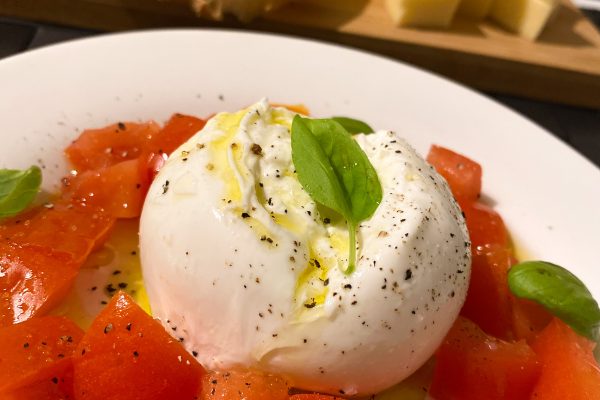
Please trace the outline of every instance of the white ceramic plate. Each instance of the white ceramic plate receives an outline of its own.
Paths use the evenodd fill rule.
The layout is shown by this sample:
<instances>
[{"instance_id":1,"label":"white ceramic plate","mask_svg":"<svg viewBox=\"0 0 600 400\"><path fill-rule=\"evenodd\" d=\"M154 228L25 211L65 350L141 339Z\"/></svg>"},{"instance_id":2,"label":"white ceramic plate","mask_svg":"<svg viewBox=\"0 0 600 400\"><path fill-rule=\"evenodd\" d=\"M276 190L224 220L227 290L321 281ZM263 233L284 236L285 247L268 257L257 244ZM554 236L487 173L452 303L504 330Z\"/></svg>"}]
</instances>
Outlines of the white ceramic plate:
<instances>
[{"instance_id":1,"label":"white ceramic plate","mask_svg":"<svg viewBox=\"0 0 600 400\"><path fill-rule=\"evenodd\" d=\"M254 102L264 96L282 103L305 103L316 116L346 115L364 119L376 128L398 130L424 155L432 143L447 146L480 162L484 169L484 193L502 214L516 242L528 258L546 259L567 267L582 278L600 300L599 248L600 244L600 170L574 151L531 122L490 100L451 82L403 64L361 52L314 42L267 35L225 31L182 30L145 32L103 36L49 47L0 61L0 167L20 168L35 163L44 166L45 189L51 189L66 170L61 150L84 129L122 120L166 120L174 111L204 116L222 110L233 110Z\"/></svg>"},{"instance_id":2,"label":"white ceramic plate","mask_svg":"<svg viewBox=\"0 0 600 400\"><path fill-rule=\"evenodd\" d=\"M581 8L586 9L596 10L600 10L600 0L575 0L575 4Z\"/></svg>"}]
</instances>

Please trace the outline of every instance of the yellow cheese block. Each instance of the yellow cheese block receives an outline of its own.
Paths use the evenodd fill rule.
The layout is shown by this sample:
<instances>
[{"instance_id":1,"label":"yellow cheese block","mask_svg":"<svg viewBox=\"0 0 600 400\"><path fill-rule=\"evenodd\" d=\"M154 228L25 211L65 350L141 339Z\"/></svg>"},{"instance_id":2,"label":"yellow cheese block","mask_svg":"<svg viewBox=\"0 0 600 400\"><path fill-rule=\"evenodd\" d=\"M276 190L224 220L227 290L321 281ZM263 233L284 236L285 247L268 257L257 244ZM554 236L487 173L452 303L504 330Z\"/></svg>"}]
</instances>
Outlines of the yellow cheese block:
<instances>
[{"instance_id":1,"label":"yellow cheese block","mask_svg":"<svg viewBox=\"0 0 600 400\"><path fill-rule=\"evenodd\" d=\"M486 17L489 13L494 0L461 0L458 10L458 14L463 15L469 18L474 19L480 20ZM497 0L502 1L504 0Z\"/></svg>"},{"instance_id":2,"label":"yellow cheese block","mask_svg":"<svg viewBox=\"0 0 600 400\"><path fill-rule=\"evenodd\" d=\"M490 14L493 19L506 28L530 40L535 40L539 35L557 8L558 0L496 0L493 5Z\"/></svg>"},{"instance_id":3,"label":"yellow cheese block","mask_svg":"<svg viewBox=\"0 0 600 400\"><path fill-rule=\"evenodd\" d=\"M460 0L386 0L386 5L389 13L396 24L401 26L443 28L449 26L454 16Z\"/></svg>"}]
</instances>

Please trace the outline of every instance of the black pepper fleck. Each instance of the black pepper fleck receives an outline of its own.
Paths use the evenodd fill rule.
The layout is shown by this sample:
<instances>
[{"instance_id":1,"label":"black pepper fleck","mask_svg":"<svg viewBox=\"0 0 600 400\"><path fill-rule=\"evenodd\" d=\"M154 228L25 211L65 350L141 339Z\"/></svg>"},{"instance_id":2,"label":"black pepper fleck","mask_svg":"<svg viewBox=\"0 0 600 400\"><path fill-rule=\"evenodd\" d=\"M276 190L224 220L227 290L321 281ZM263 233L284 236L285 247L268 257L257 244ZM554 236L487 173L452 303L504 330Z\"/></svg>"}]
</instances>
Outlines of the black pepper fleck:
<instances>
[{"instance_id":1,"label":"black pepper fleck","mask_svg":"<svg viewBox=\"0 0 600 400\"><path fill-rule=\"evenodd\" d=\"M255 155L260 156L262 155L262 150L261 146L255 143L253 143L251 147L251 150Z\"/></svg>"},{"instance_id":2,"label":"black pepper fleck","mask_svg":"<svg viewBox=\"0 0 600 400\"><path fill-rule=\"evenodd\" d=\"M163 189L162 193L163 195L167 193L169 188L170 182L169 180L166 180L164 184L162 186L162 191Z\"/></svg>"},{"instance_id":3,"label":"black pepper fleck","mask_svg":"<svg viewBox=\"0 0 600 400\"><path fill-rule=\"evenodd\" d=\"M305 303L304 306L305 307L309 309L314 308L316 306L316 302L314 298L312 298L310 303Z\"/></svg>"}]
</instances>

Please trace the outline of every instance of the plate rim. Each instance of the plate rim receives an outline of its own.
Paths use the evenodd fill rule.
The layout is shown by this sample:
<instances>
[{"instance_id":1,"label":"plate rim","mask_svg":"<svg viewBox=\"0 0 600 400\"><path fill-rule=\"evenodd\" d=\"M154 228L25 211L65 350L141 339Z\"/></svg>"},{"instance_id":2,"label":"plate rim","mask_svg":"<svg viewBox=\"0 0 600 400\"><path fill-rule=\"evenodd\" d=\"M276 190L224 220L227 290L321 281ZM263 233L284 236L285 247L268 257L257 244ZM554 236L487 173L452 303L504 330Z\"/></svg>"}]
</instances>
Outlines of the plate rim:
<instances>
[{"instance_id":1,"label":"plate rim","mask_svg":"<svg viewBox=\"0 0 600 400\"><path fill-rule=\"evenodd\" d=\"M600 186L600 168L555 135L524 116L482 93L437 74L392 58L348 46L311 39L261 32L250 32L233 29L195 28L176 29L154 29L103 34L80 38L32 50L0 60L0 75L22 62L29 64L31 60L36 61L36 57L53 58L53 53L59 55L90 46L90 43L117 41L122 38L127 38L124 47L130 46L138 41L147 41L156 36L183 35L221 35L230 36L230 40L241 35L249 40L264 40L286 42L291 41L309 50L316 46L320 49L331 49L351 57L357 57L377 61L379 66L384 66L416 76L426 80L434 86L440 85L464 97L467 103L481 104L485 112L507 121L507 126L514 125L524 130L529 141L535 144L540 143L551 148L555 155L562 156L576 169L585 173L585 177ZM600 274L593 272L593 264L586 259L586 270L592 273L597 296L600 296ZM509 232L516 234L517 242L523 239L526 244L536 239L523 238L518 233L519 225L508 223ZM600 192L590 188L586 193L592 193L592 199L600 198ZM548 221L534 220L540 227ZM487 161L479 158L483 165L485 174ZM561 232L557 237L564 238L566 234ZM301 97L298 101L312 101ZM456 147L457 152L463 149ZM559 223L565 219L558 219ZM3 111L0 106L0 115ZM484 177L484 188L486 183ZM504 192L504 188L499 192Z\"/></svg>"},{"instance_id":2,"label":"plate rim","mask_svg":"<svg viewBox=\"0 0 600 400\"><path fill-rule=\"evenodd\" d=\"M571 153L594 169L600 179L600 165L597 165L569 144L547 129L526 116L491 97L485 93L433 71L409 63L405 61L371 51L320 39L310 38L293 35L259 31L247 31L243 29L212 27L186 28L155 28L134 30L118 32L103 32L80 38L75 38L25 51L0 59L0 69L14 62L27 62L28 58L66 49L94 42L100 42L108 40L117 40L121 38L132 38L159 35L181 35L213 33L232 35L239 35L264 39L289 40L310 45L324 46L376 58L383 61L399 64L403 67L415 72L464 90L477 97L479 101L485 101L490 102L529 124L541 133L542 132Z\"/></svg>"}]
</instances>

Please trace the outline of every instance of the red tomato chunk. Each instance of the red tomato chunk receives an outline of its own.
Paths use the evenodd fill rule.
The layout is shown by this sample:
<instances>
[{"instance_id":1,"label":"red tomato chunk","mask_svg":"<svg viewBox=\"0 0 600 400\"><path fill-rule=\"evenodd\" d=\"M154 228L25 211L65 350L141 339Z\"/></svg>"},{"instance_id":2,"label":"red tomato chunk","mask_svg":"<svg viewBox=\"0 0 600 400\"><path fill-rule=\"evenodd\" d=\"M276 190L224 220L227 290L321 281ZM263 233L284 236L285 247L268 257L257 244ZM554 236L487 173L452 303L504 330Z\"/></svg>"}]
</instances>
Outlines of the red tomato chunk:
<instances>
[{"instance_id":1,"label":"red tomato chunk","mask_svg":"<svg viewBox=\"0 0 600 400\"><path fill-rule=\"evenodd\" d=\"M145 160L139 158L131 160L120 162L108 167L96 170L91 170L69 179L65 188L65 197L70 198L76 201L102 209L114 218L135 218L140 216L145 197L150 184L146 170Z\"/></svg>"},{"instance_id":2,"label":"red tomato chunk","mask_svg":"<svg viewBox=\"0 0 600 400\"><path fill-rule=\"evenodd\" d=\"M181 114L174 114L162 129L155 122L139 123L130 122L113 124L103 128L85 130L66 150L67 157L77 171L81 172L109 167L124 161L136 159L150 153L169 154L186 141L194 134L204 127L206 121L198 118Z\"/></svg>"},{"instance_id":3,"label":"red tomato chunk","mask_svg":"<svg viewBox=\"0 0 600 400\"><path fill-rule=\"evenodd\" d=\"M146 144L160 131L159 125L152 121L140 124L131 122L114 124L103 128L85 130L66 150L66 155L76 170L81 172L109 167L123 161L135 159L144 153Z\"/></svg>"},{"instance_id":4,"label":"red tomato chunk","mask_svg":"<svg viewBox=\"0 0 600 400\"><path fill-rule=\"evenodd\" d=\"M87 130L67 148L66 153L78 174L64 180L65 186L64 190L66 198L97 207L102 209L115 218L134 218L139 217L148 188L154 177L164 162L165 157L186 141L205 125L205 121L194 117L175 113L162 129L154 121L142 124L132 123L118 123L101 129Z\"/></svg>"},{"instance_id":5,"label":"red tomato chunk","mask_svg":"<svg viewBox=\"0 0 600 400\"><path fill-rule=\"evenodd\" d=\"M473 249L471 276L466 301L460 313L479 325L484 332L503 339L512 339L512 321L511 294L507 282L508 271L512 264L512 259L510 251L504 247L497 245L488 245Z\"/></svg>"},{"instance_id":6,"label":"red tomato chunk","mask_svg":"<svg viewBox=\"0 0 600 400\"><path fill-rule=\"evenodd\" d=\"M2 400L69 400L73 399L73 395L72 388L73 384L72 379L72 365L62 376L58 375L50 379L46 379L18 389L2 395Z\"/></svg>"},{"instance_id":7,"label":"red tomato chunk","mask_svg":"<svg viewBox=\"0 0 600 400\"><path fill-rule=\"evenodd\" d=\"M516 339L524 339L531 344L539 333L552 321L552 315L540 305L532 301L524 299L520 299L511 294L511 302L513 325L513 332Z\"/></svg>"},{"instance_id":8,"label":"red tomato chunk","mask_svg":"<svg viewBox=\"0 0 600 400\"><path fill-rule=\"evenodd\" d=\"M192 116L176 113L169 119L160 132L151 139L146 147L146 153L169 154L169 155L205 126L206 121Z\"/></svg>"},{"instance_id":9,"label":"red tomato chunk","mask_svg":"<svg viewBox=\"0 0 600 400\"><path fill-rule=\"evenodd\" d=\"M161 400L165 399L194 400L201 389L200 385L204 371L202 367L181 345L164 330L163 326L143 311L127 294L121 292L116 294L108 305L96 318L78 346L74 359L74 385L75 399L130 400Z\"/></svg>"},{"instance_id":10,"label":"red tomato chunk","mask_svg":"<svg viewBox=\"0 0 600 400\"><path fill-rule=\"evenodd\" d=\"M432 145L426 160L434 166L438 173L442 175L448 183L455 197L460 201L476 201L480 195L482 183L482 169L480 165L474 161L450 150L440 146Z\"/></svg>"},{"instance_id":11,"label":"red tomato chunk","mask_svg":"<svg viewBox=\"0 0 600 400\"><path fill-rule=\"evenodd\" d=\"M486 245L496 245L508 248L509 244L508 234L504 222L499 214L489 207L481 203L476 202L474 203L460 203L462 209L464 213L472 245L473 250Z\"/></svg>"},{"instance_id":12,"label":"red tomato chunk","mask_svg":"<svg viewBox=\"0 0 600 400\"><path fill-rule=\"evenodd\" d=\"M437 361L430 393L436 400L525 400L529 399L540 372L540 367L535 353L524 341L513 343L506 342L487 335L476 325L467 319L459 317L438 351L436 357Z\"/></svg>"},{"instance_id":13,"label":"red tomato chunk","mask_svg":"<svg viewBox=\"0 0 600 400\"><path fill-rule=\"evenodd\" d=\"M202 388L202 393L199 400L237 400L241 399L250 400L288 400L288 386L285 380L277 376L263 373L258 371L244 370L234 370L225 372L208 372L203 379Z\"/></svg>"},{"instance_id":14,"label":"red tomato chunk","mask_svg":"<svg viewBox=\"0 0 600 400\"><path fill-rule=\"evenodd\" d=\"M32 244L50 248L54 250L69 253L77 263L82 263L92 250L99 248L108 237L115 220L100 209L84 204L64 200L60 200L47 207L38 207L25 214L9 219L0 225L0 237L21 244Z\"/></svg>"},{"instance_id":15,"label":"red tomato chunk","mask_svg":"<svg viewBox=\"0 0 600 400\"><path fill-rule=\"evenodd\" d=\"M581 336L577 335L571 328L559 320L555 318L541 333L531 346L539 356L542 364L541 376L534 390L532 399L538 400L600 400L600 369L593 355L594 343Z\"/></svg>"},{"instance_id":16,"label":"red tomato chunk","mask_svg":"<svg viewBox=\"0 0 600 400\"><path fill-rule=\"evenodd\" d=\"M0 327L6 326L25 321L36 315L42 315L58 304L63 298L71 287L79 270L79 266L68 253L58 252L48 248L34 245L23 245L7 242L0 242Z\"/></svg>"},{"instance_id":17,"label":"red tomato chunk","mask_svg":"<svg viewBox=\"0 0 600 400\"><path fill-rule=\"evenodd\" d=\"M0 355L0 398L5 399L13 398L21 400L28 399L55 399L70 393L72 384L70 373L72 368L72 355L83 334L82 330L67 318L54 316L49 316L32 319L26 322L0 329L0 341L2 348ZM36 393L40 397L33 397Z\"/></svg>"}]
</instances>

